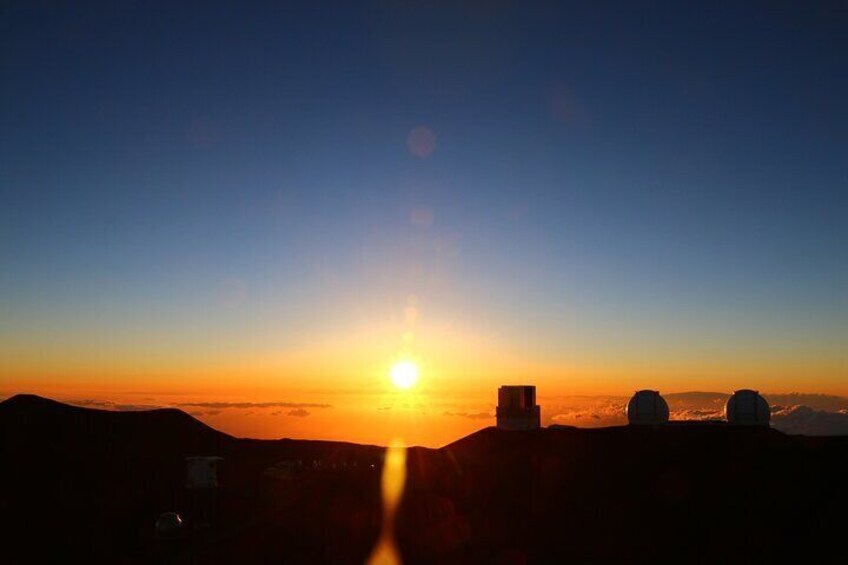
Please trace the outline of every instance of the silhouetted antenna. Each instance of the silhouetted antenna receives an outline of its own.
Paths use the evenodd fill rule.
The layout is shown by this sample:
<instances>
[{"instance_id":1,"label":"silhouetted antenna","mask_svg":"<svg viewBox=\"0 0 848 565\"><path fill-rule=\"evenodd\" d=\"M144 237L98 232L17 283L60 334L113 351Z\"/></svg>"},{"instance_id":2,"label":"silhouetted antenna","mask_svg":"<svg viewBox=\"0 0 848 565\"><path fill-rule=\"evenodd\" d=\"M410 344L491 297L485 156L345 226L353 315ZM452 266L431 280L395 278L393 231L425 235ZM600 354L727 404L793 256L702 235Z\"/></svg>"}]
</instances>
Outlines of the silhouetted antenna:
<instances>
[{"instance_id":1,"label":"silhouetted antenna","mask_svg":"<svg viewBox=\"0 0 848 565\"><path fill-rule=\"evenodd\" d=\"M627 405L627 412L628 420L631 425L655 425L668 423L669 417L669 409L667 404L658 391L648 390L641 390L636 392Z\"/></svg>"},{"instance_id":2,"label":"silhouetted antenna","mask_svg":"<svg viewBox=\"0 0 848 565\"><path fill-rule=\"evenodd\" d=\"M736 391L728 400L725 406L725 415L729 424L740 425L769 426L770 418L770 408L768 403L757 391L746 389Z\"/></svg>"}]
</instances>

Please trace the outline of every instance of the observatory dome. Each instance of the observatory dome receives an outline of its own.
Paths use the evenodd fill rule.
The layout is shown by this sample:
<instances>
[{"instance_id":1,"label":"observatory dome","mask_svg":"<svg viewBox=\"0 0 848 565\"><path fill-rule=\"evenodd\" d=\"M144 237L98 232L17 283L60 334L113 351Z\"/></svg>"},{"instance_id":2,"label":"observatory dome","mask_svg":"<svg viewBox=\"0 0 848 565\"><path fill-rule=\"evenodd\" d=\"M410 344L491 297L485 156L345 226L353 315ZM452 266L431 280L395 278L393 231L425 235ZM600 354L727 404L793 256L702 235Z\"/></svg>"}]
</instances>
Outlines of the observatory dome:
<instances>
[{"instance_id":1,"label":"observatory dome","mask_svg":"<svg viewBox=\"0 0 848 565\"><path fill-rule=\"evenodd\" d=\"M725 407L725 415L729 424L740 425L751 425L768 426L770 419L770 409L768 403L757 391L744 389L736 391L728 400Z\"/></svg>"},{"instance_id":2,"label":"observatory dome","mask_svg":"<svg viewBox=\"0 0 848 565\"><path fill-rule=\"evenodd\" d=\"M161 539L170 539L179 537L182 531L183 523L181 516L175 512L165 512L160 515L157 520L155 526L156 536Z\"/></svg>"},{"instance_id":3,"label":"observatory dome","mask_svg":"<svg viewBox=\"0 0 848 565\"><path fill-rule=\"evenodd\" d=\"M669 409L667 404L658 391L646 390L642 390L636 392L629 402L627 408L627 414L629 423L633 425L654 425L667 423L669 419Z\"/></svg>"}]
</instances>

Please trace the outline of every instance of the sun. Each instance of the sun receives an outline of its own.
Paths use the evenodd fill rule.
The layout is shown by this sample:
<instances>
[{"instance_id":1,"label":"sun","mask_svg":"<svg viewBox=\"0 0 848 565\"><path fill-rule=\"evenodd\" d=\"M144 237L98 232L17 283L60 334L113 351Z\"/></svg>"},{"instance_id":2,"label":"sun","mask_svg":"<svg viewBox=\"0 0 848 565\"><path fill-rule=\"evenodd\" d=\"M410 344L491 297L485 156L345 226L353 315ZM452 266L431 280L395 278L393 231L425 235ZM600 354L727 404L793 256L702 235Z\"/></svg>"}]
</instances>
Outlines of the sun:
<instances>
[{"instance_id":1,"label":"sun","mask_svg":"<svg viewBox=\"0 0 848 565\"><path fill-rule=\"evenodd\" d=\"M391 369L390 376L393 383L397 388L407 390L411 388L417 383L419 375L419 369L415 363L407 360L403 360L395 363Z\"/></svg>"}]
</instances>

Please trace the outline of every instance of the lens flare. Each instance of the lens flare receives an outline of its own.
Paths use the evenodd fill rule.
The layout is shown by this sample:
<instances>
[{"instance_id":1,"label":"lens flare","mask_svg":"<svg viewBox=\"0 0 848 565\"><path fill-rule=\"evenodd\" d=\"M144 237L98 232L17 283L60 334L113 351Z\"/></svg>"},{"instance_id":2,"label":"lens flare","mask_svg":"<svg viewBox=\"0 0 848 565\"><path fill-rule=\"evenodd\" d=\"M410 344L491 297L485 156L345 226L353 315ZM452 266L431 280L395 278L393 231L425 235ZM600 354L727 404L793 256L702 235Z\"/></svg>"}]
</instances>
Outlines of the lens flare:
<instances>
[{"instance_id":1,"label":"lens flare","mask_svg":"<svg viewBox=\"0 0 848 565\"><path fill-rule=\"evenodd\" d=\"M370 557L367 561L368 565L401 565L401 560L394 536L394 518L397 507L403 494L406 478L406 448L403 441L395 439L386 451L382 475L383 521L380 535Z\"/></svg>"}]
</instances>

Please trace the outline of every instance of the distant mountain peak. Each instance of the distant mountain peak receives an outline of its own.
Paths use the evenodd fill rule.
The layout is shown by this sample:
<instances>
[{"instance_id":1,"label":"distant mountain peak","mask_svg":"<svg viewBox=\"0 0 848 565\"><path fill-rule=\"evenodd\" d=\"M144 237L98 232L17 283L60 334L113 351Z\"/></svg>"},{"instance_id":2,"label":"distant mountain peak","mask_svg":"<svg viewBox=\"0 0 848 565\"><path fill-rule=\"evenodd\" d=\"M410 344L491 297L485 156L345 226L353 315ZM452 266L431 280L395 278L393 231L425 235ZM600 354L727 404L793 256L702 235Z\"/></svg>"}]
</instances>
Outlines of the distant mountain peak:
<instances>
[{"instance_id":1,"label":"distant mountain peak","mask_svg":"<svg viewBox=\"0 0 848 565\"><path fill-rule=\"evenodd\" d=\"M75 406L32 394L17 394L0 403L0 446L4 441L33 446L51 445L51 449L71 453L80 448L109 451L119 446L157 457L164 453L184 455L218 453L224 443L233 440L232 436L214 429L181 410L172 408L138 411L115 411Z\"/></svg>"},{"instance_id":2,"label":"distant mountain peak","mask_svg":"<svg viewBox=\"0 0 848 565\"><path fill-rule=\"evenodd\" d=\"M55 400L28 393L18 393L0 402L0 406L9 407L22 407L45 408L68 408L68 405Z\"/></svg>"}]
</instances>

